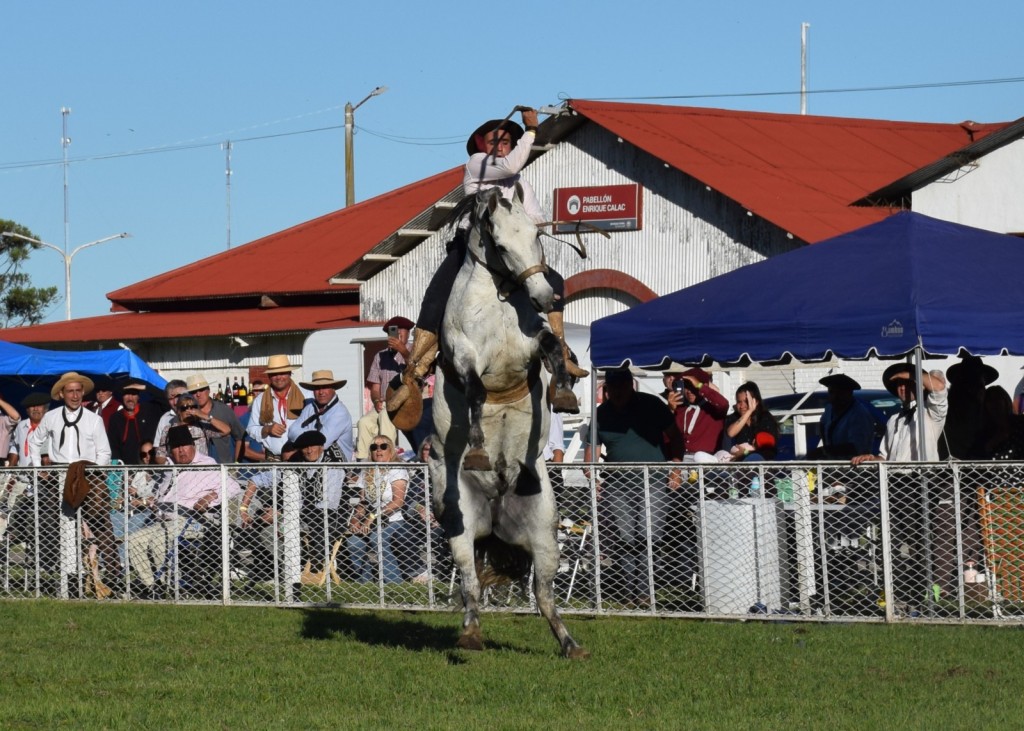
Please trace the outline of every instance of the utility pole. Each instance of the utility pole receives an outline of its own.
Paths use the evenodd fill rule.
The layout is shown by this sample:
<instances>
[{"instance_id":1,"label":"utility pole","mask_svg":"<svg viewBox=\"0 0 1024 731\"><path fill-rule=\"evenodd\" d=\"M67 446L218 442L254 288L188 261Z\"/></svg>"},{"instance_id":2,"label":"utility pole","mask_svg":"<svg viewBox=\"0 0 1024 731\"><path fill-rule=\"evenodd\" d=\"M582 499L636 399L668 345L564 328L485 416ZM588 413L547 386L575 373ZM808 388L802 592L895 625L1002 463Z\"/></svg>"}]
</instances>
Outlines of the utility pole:
<instances>
[{"instance_id":1,"label":"utility pole","mask_svg":"<svg viewBox=\"0 0 1024 731\"><path fill-rule=\"evenodd\" d=\"M71 141L68 135L68 117L72 110L67 107L61 107L62 123L62 137L61 137L63 168L63 205L64 227L64 255L66 256L68 252L69 242L69 196L68 173L68 148Z\"/></svg>"},{"instance_id":2,"label":"utility pole","mask_svg":"<svg viewBox=\"0 0 1024 731\"><path fill-rule=\"evenodd\" d=\"M371 98L387 91L389 87L383 86L378 86L370 92L367 96L354 106L350 102L345 104L345 168L346 208L355 202L354 183L353 136L354 126L354 111Z\"/></svg>"},{"instance_id":3,"label":"utility pole","mask_svg":"<svg viewBox=\"0 0 1024 731\"><path fill-rule=\"evenodd\" d=\"M227 242L227 249L230 250L231 246L231 178L232 174L231 159L232 144L230 140L226 140L222 145L226 153L226 206L227 230L226 234Z\"/></svg>"},{"instance_id":4,"label":"utility pole","mask_svg":"<svg viewBox=\"0 0 1024 731\"><path fill-rule=\"evenodd\" d=\"M810 26L808 22L801 23L801 79L800 112L801 115L806 115L807 111L806 95L807 93L807 32Z\"/></svg>"}]
</instances>

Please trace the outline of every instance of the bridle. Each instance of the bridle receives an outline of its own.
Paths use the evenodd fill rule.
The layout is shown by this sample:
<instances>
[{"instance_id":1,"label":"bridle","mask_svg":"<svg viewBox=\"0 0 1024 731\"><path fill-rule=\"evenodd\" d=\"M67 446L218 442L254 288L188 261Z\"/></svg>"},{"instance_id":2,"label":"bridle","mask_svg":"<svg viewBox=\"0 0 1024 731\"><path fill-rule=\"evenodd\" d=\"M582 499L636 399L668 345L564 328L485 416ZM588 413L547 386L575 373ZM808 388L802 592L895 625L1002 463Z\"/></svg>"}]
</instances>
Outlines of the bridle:
<instances>
[{"instance_id":1,"label":"bridle","mask_svg":"<svg viewBox=\"0 0 1024 731\"><path fill-rule=\"evenodd\" d=\"M489 247L502 263L504 271L498 270L477 254L472 245L468 246L468 252L472 259L495 278L499 295L506 298L515 291L522 288L528 278L538 273L546 274L549 269L546 263L543 249L541 249L541 262L531 266L518 273L514 273L505 265L505 261L498 250L495 240L490 230L490 219L488 214L481 214L473 223L470 234L479 236L481 248L486 251Z\"/></svg>"}]
</instances>

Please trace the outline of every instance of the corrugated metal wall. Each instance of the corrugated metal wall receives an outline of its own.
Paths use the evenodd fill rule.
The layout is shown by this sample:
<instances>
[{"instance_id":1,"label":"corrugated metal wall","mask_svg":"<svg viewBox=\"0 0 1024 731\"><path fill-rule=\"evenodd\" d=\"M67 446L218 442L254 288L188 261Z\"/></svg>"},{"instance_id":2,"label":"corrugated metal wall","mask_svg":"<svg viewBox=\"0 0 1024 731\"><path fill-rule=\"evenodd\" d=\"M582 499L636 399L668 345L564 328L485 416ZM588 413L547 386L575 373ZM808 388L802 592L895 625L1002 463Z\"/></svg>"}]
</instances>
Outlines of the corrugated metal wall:
<instances>
[{"instance_id":1,"label":"corrugated metal wall","mask_svg":"<svg viewBox=\"0 0 1024 731\"><path fill-rule=\"evenodd\" d=\"M543 210L553 211L553 190L562 187L639 183L643 188L643 227L640 231L612 232L610 240L594 234L585 237L589 257L583 261L571 247L543 238L548 262L567 278L586 270L611 269L626 273L662 295L799 246L773 226L747 214L734 203L677 170L666 169L664 163L589 123L528 167L523 176L533 184ZM415 319L425 287L444 254L443 236L434 235L363 285L361 311L363 319L382 319L401 313ZM566 321L589 325L595 319L618 312L637 303L623 293L599 290L585 293L568 303Z\"/></svg>"}]
</instances>

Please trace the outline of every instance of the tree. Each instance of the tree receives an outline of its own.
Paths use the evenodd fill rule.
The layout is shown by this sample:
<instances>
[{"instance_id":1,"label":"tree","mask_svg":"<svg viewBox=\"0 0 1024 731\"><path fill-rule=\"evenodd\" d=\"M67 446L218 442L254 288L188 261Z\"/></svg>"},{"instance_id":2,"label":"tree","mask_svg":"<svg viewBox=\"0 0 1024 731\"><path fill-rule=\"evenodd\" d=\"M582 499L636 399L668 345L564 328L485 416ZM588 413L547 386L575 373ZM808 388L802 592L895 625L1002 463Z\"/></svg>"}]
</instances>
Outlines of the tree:
<instances>
[{"instance_id":1,"label":"tree","mask_svg":"<svg viewBox=\"0 0 1024 731\"><path fill-rule=\"evenodd\" d=\"M32 286L29 276L20 270L33 250L40 249L39 245L9 236L0 236L0 320L3 327L38 324L57 301L57 287L36 288ZM0 219L0 233L12 232L33 238L39 238L26 227L9 220Z\"/></svg>"}]
</instances>

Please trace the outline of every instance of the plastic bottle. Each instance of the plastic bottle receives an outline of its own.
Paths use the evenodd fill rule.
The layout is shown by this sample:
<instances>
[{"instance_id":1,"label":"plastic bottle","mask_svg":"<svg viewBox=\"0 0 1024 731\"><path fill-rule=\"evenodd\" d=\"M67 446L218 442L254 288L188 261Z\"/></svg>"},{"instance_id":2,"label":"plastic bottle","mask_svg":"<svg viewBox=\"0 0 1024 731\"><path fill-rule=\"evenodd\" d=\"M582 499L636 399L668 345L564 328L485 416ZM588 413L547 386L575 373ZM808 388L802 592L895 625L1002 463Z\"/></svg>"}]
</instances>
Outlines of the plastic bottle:
<instances>
[{"instance_id":1,"label":"plastic bottle","mask_svg":"<svg viewBox=\"0 0 1024 731\"><path fill-rule=\"evenodd\" d=\"M761 485L760 476L755 476L752 480L750 484L749 491L750 497L757 497L760 495Z\"/></svg>"},{"instance_id":2,"label":"plastic bottle","mask_svg":"<svg viewBox=\"0 0 1024 731\"><path fill-rule=\"evenodd\" d=\"M969 560L965 563L965 568L963 573L964 583L969 584L977 583L978 570L975 567L975 561Z\"/></svg>"}]
</instances>

